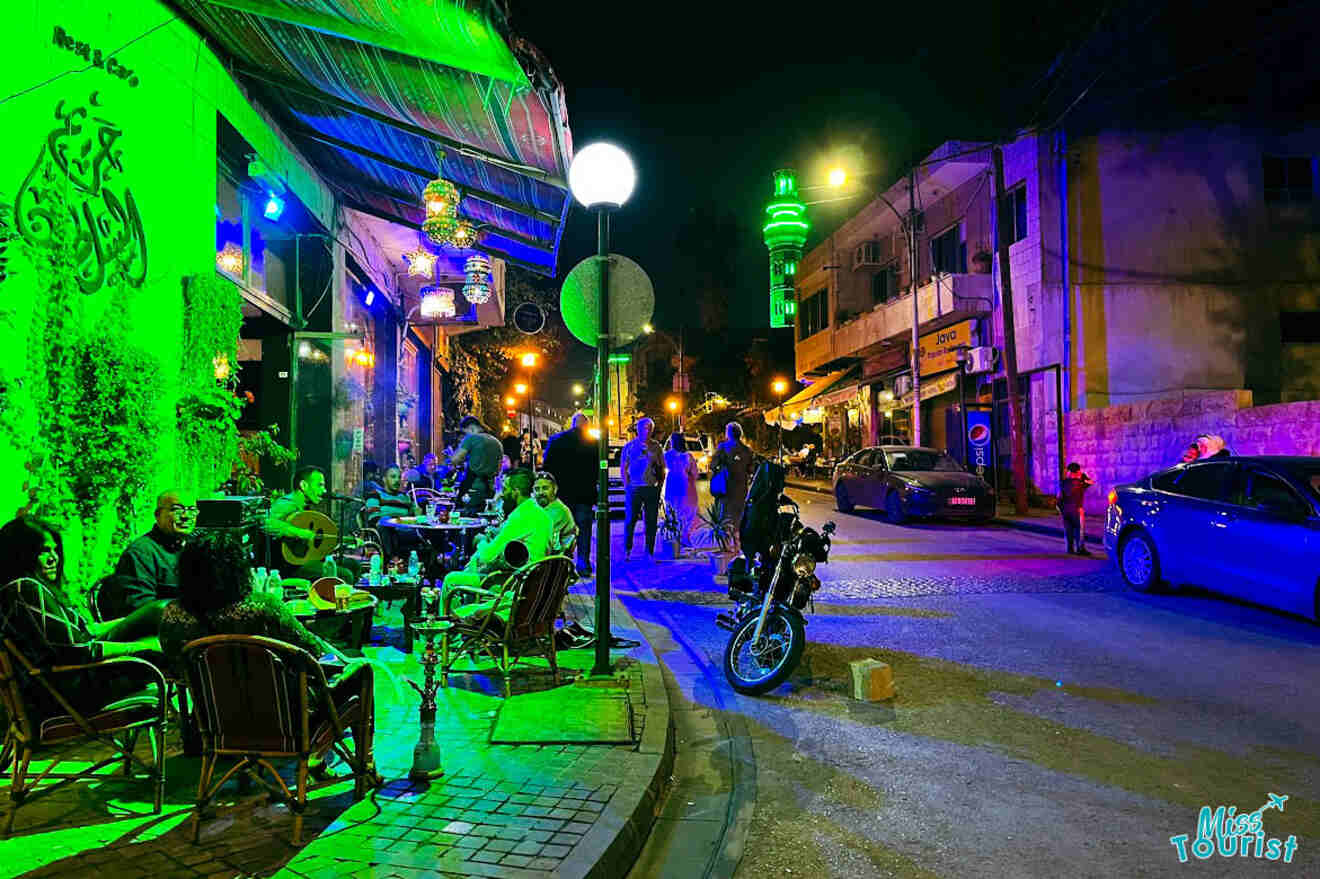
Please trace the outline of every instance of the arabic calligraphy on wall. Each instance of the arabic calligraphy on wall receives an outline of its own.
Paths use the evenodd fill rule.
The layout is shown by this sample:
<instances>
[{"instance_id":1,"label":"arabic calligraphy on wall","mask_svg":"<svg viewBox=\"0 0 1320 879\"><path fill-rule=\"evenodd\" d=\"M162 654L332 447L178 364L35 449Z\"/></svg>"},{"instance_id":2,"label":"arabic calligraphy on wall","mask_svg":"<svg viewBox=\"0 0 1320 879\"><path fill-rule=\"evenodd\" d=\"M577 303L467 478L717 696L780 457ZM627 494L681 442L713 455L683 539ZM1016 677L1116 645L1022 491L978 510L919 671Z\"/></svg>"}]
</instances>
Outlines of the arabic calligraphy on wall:
<instances>
[{"instance_id":1,"label":"arabic calligraphy on wall","mask_svg":"<svg viewBox=\"0 0 1320 879\"><path fill-rule=\"evenodd\" d=\"M62 98L53 112L60 124L53 128L19 191L13 207L13 223L19 235L31 245L50 249L55 246L54 190L62 190L73 227L74 252L78 284L83 293L92 294L106 285L141 287L147 275L147 250L141 219L134 196L123 178L122 150L116 145L124 131L112 121L91 114L100 107L98 93L92 92L86 105L69 108Z\"/></svg>"}]
</instances>

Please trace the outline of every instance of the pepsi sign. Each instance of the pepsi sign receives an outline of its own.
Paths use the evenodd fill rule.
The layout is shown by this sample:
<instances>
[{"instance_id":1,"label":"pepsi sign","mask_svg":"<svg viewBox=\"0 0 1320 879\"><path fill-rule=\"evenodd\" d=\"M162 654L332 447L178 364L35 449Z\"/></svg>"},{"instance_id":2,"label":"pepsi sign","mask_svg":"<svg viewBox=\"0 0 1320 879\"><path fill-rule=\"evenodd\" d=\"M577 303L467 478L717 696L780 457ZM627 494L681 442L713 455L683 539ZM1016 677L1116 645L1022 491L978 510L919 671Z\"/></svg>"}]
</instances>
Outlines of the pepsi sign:
<instances>
[{"instance_id":1,"label":"pepsi sign","mask_svg":"<svg viewBox=\"0 0 1320 879\"><path fill-rule=\"evenodd\" d=\"M991 420L991 412L984 410L966 410L967 436L971 452L969 456L978 476L984 478L985 471L990 465L990 449L992 437Z\"/></svg>"}]
</instances>

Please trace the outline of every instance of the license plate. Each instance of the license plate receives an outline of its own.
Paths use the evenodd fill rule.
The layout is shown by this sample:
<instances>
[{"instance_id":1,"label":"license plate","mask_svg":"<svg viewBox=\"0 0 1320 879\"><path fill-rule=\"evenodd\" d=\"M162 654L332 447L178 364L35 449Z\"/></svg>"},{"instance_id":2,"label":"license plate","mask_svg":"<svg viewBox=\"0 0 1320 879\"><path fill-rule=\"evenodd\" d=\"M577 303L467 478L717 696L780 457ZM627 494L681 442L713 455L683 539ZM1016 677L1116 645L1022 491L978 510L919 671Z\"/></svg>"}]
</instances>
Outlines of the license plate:
<instances>
[{"instance_id":1,"label":"license plate","mask_svg":"<svg viewBox=\"0 0 1320 879\"><path fill-rule=\"evenodd\" d=\"M960 506L962 505L973 506L976 504L976 499L972 497L955 497L947 499L950 505Z\"/></svg>"}]
</instances>

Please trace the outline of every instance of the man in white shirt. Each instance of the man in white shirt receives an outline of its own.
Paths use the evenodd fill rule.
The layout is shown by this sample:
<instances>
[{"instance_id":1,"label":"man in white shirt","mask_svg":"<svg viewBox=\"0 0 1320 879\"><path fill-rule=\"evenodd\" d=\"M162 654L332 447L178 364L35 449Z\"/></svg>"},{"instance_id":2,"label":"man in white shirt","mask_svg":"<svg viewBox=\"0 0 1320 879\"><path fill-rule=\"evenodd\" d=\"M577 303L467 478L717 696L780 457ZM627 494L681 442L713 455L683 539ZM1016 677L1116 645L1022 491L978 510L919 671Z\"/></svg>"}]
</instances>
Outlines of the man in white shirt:
<instances>
[{"instance_id":1,"label":"man in white shirt","mask_svg":"<svg viewBox=\"0 0 1320 879\"><path fill-rule=\"evenodd\" d=\"M579 531L572 512L564 502L558 499L558 484L554 475L545 470L537 473L533 487L533 497L549 516L551 524L550 552L566 554L571 551L577 538Z\"/></svg>"},{"instance_id":2,"label":"man in white shirt","mask_svg":"<svg viewBox=\"0 0 1320 879\"><path fill-rule=\"evenodd\" d=\"M509 472L505 479L502 496L506 509L510 510L499 530L492 538L480 544L463 570L448 573L443 580L442 605L447 613L465 616L489 609L494 601L484 601L477 604L449 608L454 587L479 587L488 575L502 571L511 572L504 558L506 546L515 541L523 543L527 550L529 563L545 557L550 546L552 531L550 516L531 496L533 480L532 473L524 468ZM501 597L497 611L506 611L512 605L514 594L507 593Z\"/></svg>"}]
</instances>

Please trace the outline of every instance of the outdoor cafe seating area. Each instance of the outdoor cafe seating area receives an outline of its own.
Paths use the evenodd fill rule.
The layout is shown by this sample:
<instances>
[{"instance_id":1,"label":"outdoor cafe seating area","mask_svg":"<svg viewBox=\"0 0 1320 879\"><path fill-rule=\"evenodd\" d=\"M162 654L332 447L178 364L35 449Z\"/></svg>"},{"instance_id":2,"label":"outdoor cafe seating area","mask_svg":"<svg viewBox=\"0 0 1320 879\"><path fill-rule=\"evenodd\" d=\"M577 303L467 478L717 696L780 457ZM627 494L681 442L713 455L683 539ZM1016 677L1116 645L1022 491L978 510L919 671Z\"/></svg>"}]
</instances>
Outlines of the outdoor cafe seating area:
<instances>
[{"instance_id":1,"label":"outdoor cafe seating area","mask_svg":"<svg viewBox=\"0 0 1320 879\"><path fill-rule=\"evenodd\" d=\"M445 573L463 565L479 536L497 520L494 513L464 518L454 511L452 495L432 492L418 499L425 511L418 516L385 518L338 541L326 567L363 570L355 583L331 575L310 583L290 579L275 587L275 598L308 629L336 646L348 663L269 638L220 634L194 640L184 648L183 670L138 656L114 657L76 667L41 668L10 638L0 646L0 688L8 731L0 764L11 780L3 835L51 832L51 812L35 804L65 785L86 785L74 800L85 800L89 790L122 797L125 785L138 786L156 815L166 807L167 785L192 788L191 837L196 842L221 802L236 807L253 796L287 804L294 820L285 832L295 846L303 841L303 816L314 790L351 783L354 802L388 781L374 750L383 739L393 751L394 775L424 782L442 775L443 731L451 676L469 699L493 706L482 713L489 717L514 695L513 677L543 692L561 683L554 633L576 573L571 559L559 554L531 561L511 555L512 574L490 576L480 587L456 591L441 604L439 585ZM76 707L61 689L62 682L78 674L105 681L136 677L141 692L90 711ZM391 531L418 535L408 558L388 565L380 547ZM507 594L513 598L508 610L454 616L462 602ZM254 568L253 581L270 596L273 582ZM413 702L400 696L411 691L421 699L410 711L396 708ZM411 766L399 766L410 749Z\"/></svg>"}]
</instances>

